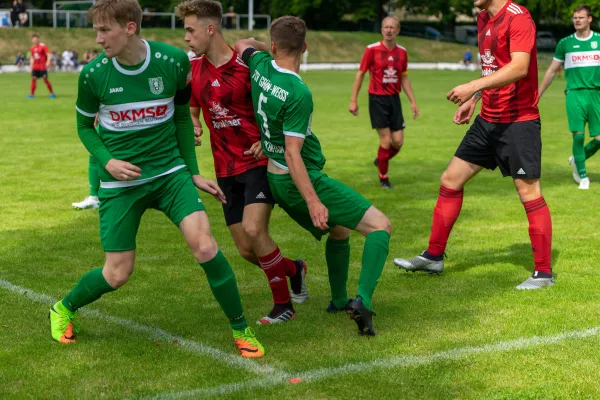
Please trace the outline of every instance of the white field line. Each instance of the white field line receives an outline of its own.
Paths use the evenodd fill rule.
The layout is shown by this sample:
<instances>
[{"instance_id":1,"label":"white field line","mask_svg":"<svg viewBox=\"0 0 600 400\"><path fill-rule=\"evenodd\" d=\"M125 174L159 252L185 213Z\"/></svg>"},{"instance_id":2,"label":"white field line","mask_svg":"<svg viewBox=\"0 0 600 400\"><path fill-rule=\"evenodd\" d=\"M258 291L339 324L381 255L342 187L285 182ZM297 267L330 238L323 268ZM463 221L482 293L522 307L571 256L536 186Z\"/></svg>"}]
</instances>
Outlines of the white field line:
<instances>
[{"instance_id":1,"label":"white field line","mask_svg":"<svg viewBox=\"0 0 600 400\"><path fill-rule=\"evenodd\" d=\"M156 327L145 325L126 319L104 314L96 310L83 308L79 313L86 315L118 325L130 331L147 335L149 339L154 339L176 345L186 351L193 353L206 355L217 361L221 362L235 368L241 368L245 370L258 375L281 376L285 375L285 372L263 364L231 354L195 341L189 340ZM0 287L6 289L11 292L19 294L35 302L48 305L49 307L56 302L56 299L46 295L37 293L26 288L15 285L10 282L0 279Z\"/></svg>"},{"instance_id":2,"label":"white field line","mask_svg":"<svg viewBox=\"0 0 600 400\"><path fill-rule=\"evenodd\" d=\"M334 376L367 372L374 369L404 368L429 364L441 361L458 360L477 355L495 352L505 352L524 349L535 346L552 344L572 339L581 339L598 335L600 331L600 326L584 330L577 330L551 336L537 336L501 342L479 346L469 346L422 356L398 356L385 359L379 359L369 362L363 362L332 368L321 368L278 377L272 377L222 385L210 388L192 390L173 393L164 393L149 398L156 399L179 399L193 397L215 397L242 391L261 388L271 388L276 385L286 384L291 378L300 378L302 382L314 382Z\"/></svg>"}]
</instances>

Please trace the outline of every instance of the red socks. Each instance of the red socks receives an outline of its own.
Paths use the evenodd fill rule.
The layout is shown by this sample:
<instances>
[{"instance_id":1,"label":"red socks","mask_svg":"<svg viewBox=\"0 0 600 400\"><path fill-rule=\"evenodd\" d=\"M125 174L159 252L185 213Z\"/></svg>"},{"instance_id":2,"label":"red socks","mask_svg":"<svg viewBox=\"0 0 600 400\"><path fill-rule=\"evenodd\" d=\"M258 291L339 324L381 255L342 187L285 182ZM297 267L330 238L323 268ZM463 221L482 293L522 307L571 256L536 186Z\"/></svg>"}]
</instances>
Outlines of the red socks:
<instances>
[{"instance_id":1,"label":"red socks","mask_svg":"<svg viewBox=\"0 0 600 400\"><path fill-rule=\"evenodd\" d=\"M31 85L30 92L32 96L33 94L34 96L37 85L36 84L37 80L36 78L32 78L31 83ZM53 93L53 89L51 84L47 78L43 78L44 82L46 85L51 95Z\"/></svg>"},{"instance_id":2,"label":"red socks","mask_svg":"<svg viewBox=\"0 0 600 400\"><path fill-rule=\"evenodd\" d=\"M36 83L37 79L36 78L32 78L31 81L31 86L30 91L31 95L34 95L36 88Z\"/></svg>"},{"instance_id":3,"label":"red socks","mask_svg":"<svg viewBox=\"0 0 600 400\"><path fill-rule=\"evenodd\" d=\"M393 157L397 155L400 150L399 148L394 148L392 145L388 150L380 146L378 150L377 157L378 164L379 174L380 179L387 179L388 177L387 175L389 167L389 162Z\"/></svg>"},{"instance_id":4,"label":"red socks","mask_svg":"<svg viewBox=\"0 0 600 400\"><path fill-rule=\"evenodd\" d=\"M535 271L539 271L547 274L551 274L551 253L552 231L552 223L549 209L543 197L527 202L523 203L529 223L529 234L532 247L535 266Z\"/></svg>"},{"instance_id":5,"label":"red socks","mask_svg":"<svg viewBox=\"0 0 600 400\"><path fill-rule=\"evenodd\" d=\"M53 93L53 89L51 84L47 78L43 78L44 81L51 95Z\"/></svg>"},{"instance_id":6,"label":"red socks","mask_svg":"<svg viewBox=\"0 0 600 400\"><path fill-rule=\"evenodd\" d=\"M293 276L296 272L296 265L290 259L283 257L278 247L273 252L263 257L259 257L260 266L267 275L275 304L285 304L291 301L287 280L286 276Z\"/></svg>"},{"instance_id":7,"label":"red socks","mask_svg":"<svg viewBox=\"0 0 600 400\"><path fill-rule=\"evenodd\" d=\"M444 253L450 233L454 224L460 213L463 201L464 190L457 191L440 185L440 189L439 196L433 214L432 228L430 236L429 245L427 252L434 256L440 256Z\"/></svg>"}]
</instances>

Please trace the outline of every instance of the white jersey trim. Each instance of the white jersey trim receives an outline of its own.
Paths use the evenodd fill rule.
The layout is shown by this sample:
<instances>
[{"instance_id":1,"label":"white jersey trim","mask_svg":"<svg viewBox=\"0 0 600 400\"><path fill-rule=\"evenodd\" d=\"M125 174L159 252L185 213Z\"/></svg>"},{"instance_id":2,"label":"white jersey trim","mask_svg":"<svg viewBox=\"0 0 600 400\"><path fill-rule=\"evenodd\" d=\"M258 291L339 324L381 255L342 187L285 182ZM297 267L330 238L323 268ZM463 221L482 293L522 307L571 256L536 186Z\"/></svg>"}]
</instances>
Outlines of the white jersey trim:
<instances>
[{"instance_id":1,"label":"white jersey trim","mask_svg":"<svg viewBox=\"0 0 600 400\"><path fill-rule=\"evenodd\" d=\"M112 58L113 66L121 73L125 75L132 76L140 74L146 70L151 60L150 45L146 40L142 39L146 47L146 58L144 63L139 69L135 70L128 70L121 67L116 58L116 57Z\"/></svg>"},{"instance_id":2,"label":"white jersey trim","mask_svg":"<svg viewBox=\"0 0 600 400\"><path fill-rule=\"evenodd\" d=\"M163 176L170 174L179 170L186 167L183 165L179 165L165 172L155 176L143 179L131 181L119 181L101 182L99 187L109 189L114 188L124 188L138 186L142 185Z\"/></svg>"},{"instance_id":3,"label":"white jersey trim","mask_svg":"<svg viewBox=\"0 0 600 400\"><path fill-rule=\"evenodd\" d=\"M289 168L286 166L270 158L268 159L277 167L283 170L288 171L289 171Z\"/></svg>"},{"instance_id":4,"label":"white jersey trim","mask_svg":"<svg viewBox=\"0 0 600 400\"><path fill-rule=\"evenodd\" d=\"M371 48L379 46L381 43L379 42L375 42L377 43L373 43L367 46L367 48Z\"/></svg>"},{"instance_id":5,"label":"white jersey trim","mask_svg":"<svg viewBox=\"0 0 600 400\"><path fill-rule=\"evenodd\" d=\"M286 69L282 68L276 64L275 60L272 60L272 66L278 71L284 73L290 74L295 76L302 80L302 79L298 74L293 71Z\"/></svg>"},{"instance_id":6,"label":"white jersey trim","mask_svg":"<svg viewBox=\"0 0 600 400\"><path fill-rule=\"evenodd\" d=\"M81 114L87 117L95 118L96 117L96 113L89 113L82 110L76 106L76 110Z\"/></svg>"},{"instance_id":7,"label":"white jersey trim","mask_svg":"<svg viewBox=\"0 0 600 400\"><path fill-rule=\"evenodd\" d=\"M175 108L174 103L174 97L148 101L109 105L100 104L99 121L102 127L111 131L118 131L141 130L151 128L167 121L173 117Z\"/></svg>"},{"instance_id":8,"label":"white jersey trim","mask_svg":"<svg viewBox=\"0 0 600 400\"><path fill-rule=\"evenodd\" d=\"M514 14L523 14L523 12L521 8L514 3L510 3L507 8L507 10L511 11Z\"/></svg>"},{"instance_id":9,"label":"white jersey trim","mask_svg":"<svg viewBox=\"0 0 600 400\"><path fill-rule=\"evenodd\" d=\"M588 37L584 38L580 38L575 34L572 35L579 41L587 41L591 39L594 35L594 33L592 30L590 34Z\"/></svg>"},{"instance_id":10,"label":"white jersey trim","mask_svg":"<svg viewBox=\"0 0 600 400\"><path fill-rule=\"evenodd\" d=\"M553 57L553 59L561 63L564 63L564 60L562 60L556 57Z\"/></svg>"},{"instance_id":11,"label":"white jersey trim","mask_svg":"<svg viewBox=\"0 0 600 400\"><path fill-rule=\"evenodd\" d=\"M304 139L306 136L307 135L295 132L287 131L283 131L283 134L286 136L299 137Z\"/></svg>"}]
</instances>

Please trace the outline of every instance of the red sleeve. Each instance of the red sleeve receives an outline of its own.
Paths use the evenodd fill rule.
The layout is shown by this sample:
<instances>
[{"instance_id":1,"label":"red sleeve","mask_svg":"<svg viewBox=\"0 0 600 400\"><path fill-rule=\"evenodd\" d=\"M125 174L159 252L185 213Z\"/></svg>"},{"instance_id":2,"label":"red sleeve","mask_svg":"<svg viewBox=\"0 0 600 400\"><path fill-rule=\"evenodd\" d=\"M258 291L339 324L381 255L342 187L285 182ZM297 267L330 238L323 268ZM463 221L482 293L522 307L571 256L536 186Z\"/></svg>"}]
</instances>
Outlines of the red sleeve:
<instances>
[{"instance_id":1,"label":"red sleeve","mask_svg":"<svg viewBox=\"0 0 600 400\"><path fill-rule=\"evenodd\" d=\"M200 107L199 100L197 96L197 93L199 89L199 85L197 84L199 77L199 69L198 67L200 63L199 61L192 61L191 66L191 73L192 77L191 84L191 88L190 107Z\"/></svg>"},{"instance_id":2,"label":"red sleeve","mask_svg":"<svg viewBox=\"0 0 600 400\"><path fill-rule=\"evenodd\" d=\"M366 72L369 70L372 64L373 60L372 52L370 48L368 47L367 47L363 55L360 65L359 70Z\"/></svg>"},{"instance_id":3,"label":"red sleeve","mask_svg":"<svg viewBox=\"0 0 600 400\"><path fill-rule=\"evenodd\" d=\"M518 14L512 18L509 30L509 52L524 52L531 53L536 45L536 30L534 22L529 15L523 14Z\"/></svg>"}]
</instances>

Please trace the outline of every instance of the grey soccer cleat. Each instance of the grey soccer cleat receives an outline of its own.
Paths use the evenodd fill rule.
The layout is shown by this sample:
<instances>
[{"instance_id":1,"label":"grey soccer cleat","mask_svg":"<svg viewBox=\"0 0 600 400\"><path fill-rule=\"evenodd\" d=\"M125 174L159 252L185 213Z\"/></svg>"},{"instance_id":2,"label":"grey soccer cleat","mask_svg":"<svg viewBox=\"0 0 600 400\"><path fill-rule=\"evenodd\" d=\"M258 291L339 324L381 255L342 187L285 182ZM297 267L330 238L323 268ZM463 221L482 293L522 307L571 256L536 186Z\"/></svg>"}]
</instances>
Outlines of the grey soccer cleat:
<instances>
[{"instance_id":1,"label":"grey soccer cleat","mask_svg":"<svg viewBox=\"0 0 600 400\"><path fill-rule=\"evenodd\" d=\"M554 281L553 277L536 277L537 273L538 272L534 272L534 274L522 283L515 288L518 290L534 290L555 285L555 281Z\"/></svg>"},{"instance_id":2,"label":"grey soccer cleat","mask_svg":"<svg viewBox=\"0 0 600 400\"><path fill-rule=\"evenodd\" d=\"M404 270L413 272L418 271L423 271L427 272L431 274L439 274L443 271L444 267L444 263L443 258L438 261L434 260L424 257L425 252L420 255L408 260L400 258L395 258L394 261L395 265Z\"/></svg>"},{"instance_id":3,"label":"grey soccer cleat","mask_svg":"<svg viewBox=\"0 0 600 400\"><path fill-rule=\"evenodd\" d=\"M570 156L568 160L569 164L571 165L572 169L573 178L576 183L580 183L581 181L581 179L576 165L574 161L574 157L572 156Z\"/></svg>"},{"instance_id":4,"label":"grey soccer cleat","mask_svg":"<svg viewBox=\"0 0 600 400\"><path fill-rule=\"evenodd\" d=\"M296 263L297 270L296 274L290 278L290 287L291 285L290 295L292 302L299 304L303 303L309 298L307 290L305 281L307 268L306 264L304 260L299 259L294 261L295 265Z\"/></svg>"}]
</instances>

